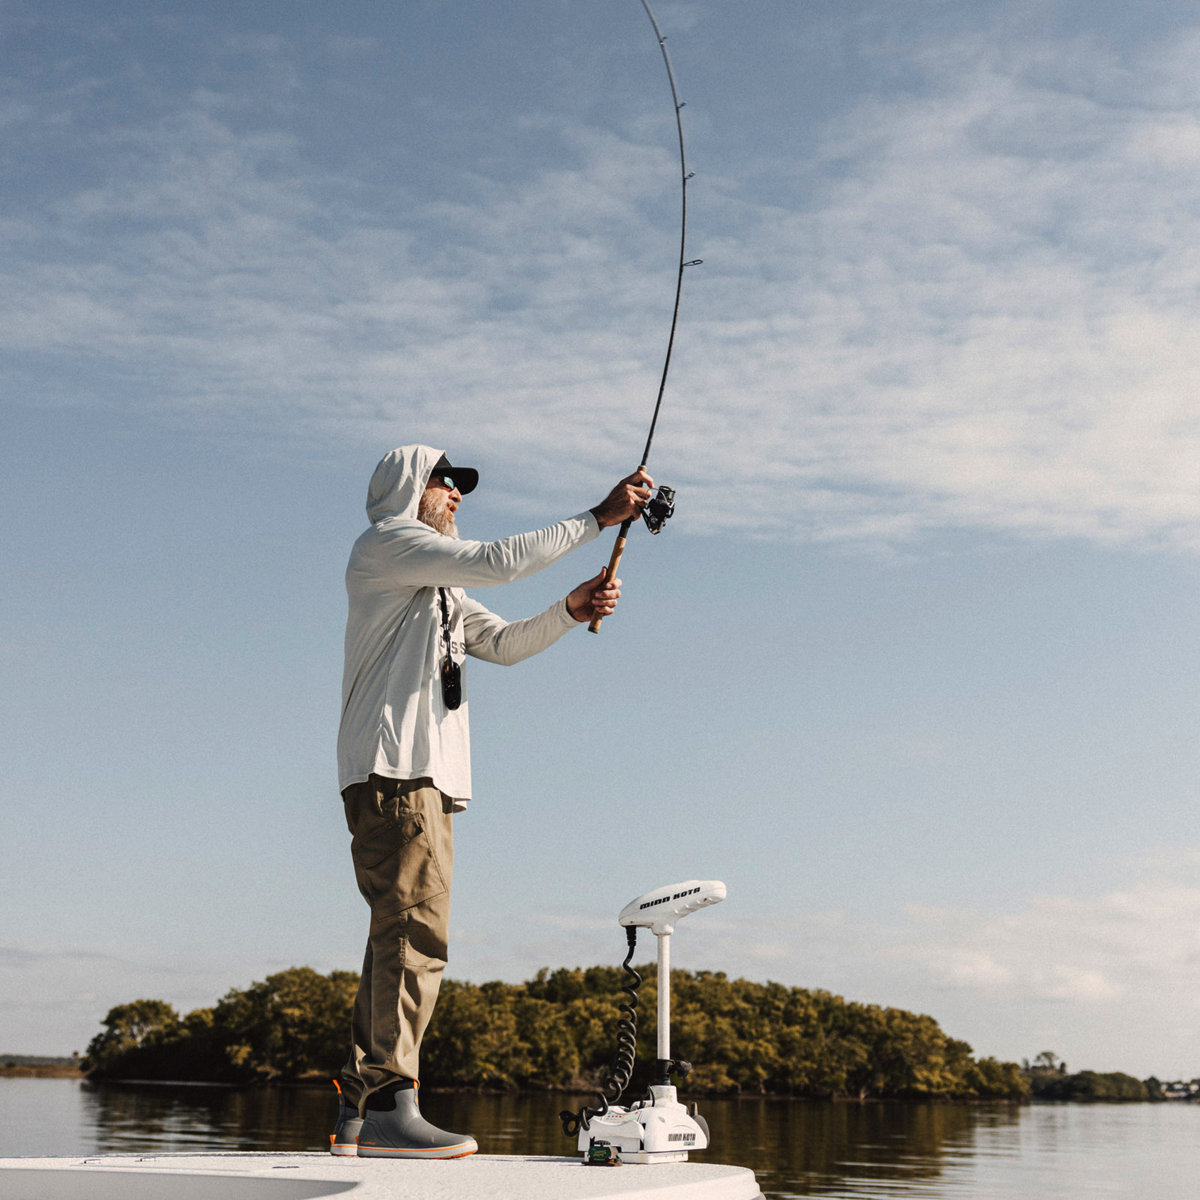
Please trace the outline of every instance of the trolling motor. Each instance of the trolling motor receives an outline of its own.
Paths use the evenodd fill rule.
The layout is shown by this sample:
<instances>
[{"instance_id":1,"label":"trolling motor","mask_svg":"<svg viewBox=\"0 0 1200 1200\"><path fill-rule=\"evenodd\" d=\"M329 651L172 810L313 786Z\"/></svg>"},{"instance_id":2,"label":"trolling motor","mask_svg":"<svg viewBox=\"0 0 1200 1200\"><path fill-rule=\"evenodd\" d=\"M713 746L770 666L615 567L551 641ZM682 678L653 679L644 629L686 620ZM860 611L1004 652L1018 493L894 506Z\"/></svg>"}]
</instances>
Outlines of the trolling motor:
<instances>
[{"instance_id":1,"label":"trolling motor","mask_svg":"<svg viewBox=\"0 0 1200 1200\"><path fill-rule=\"evenodd\" d=\"M627 904L618 917L619 923L626 928L628 952L622 966L633 981L623 989L632 999L620 1007L624 1016L619 1023L616 1063L600 1094L599 1109L581 1108L578 1113L560 1113L566 1136L576 1135L585 1166L686 1161L689 1150L705 1149L709 1143L708 1125L695 1108L680 1103L670 1077L674 1071L686 1077L692 1064L670 1057L670 937L678 920L699 909L719 902L727 896L723 882L692 880L648 892ZM626 1107L610 1105L609 1100L618 1101L630 1081L636 1054L637 989L642 977L630 967L638 927L648 927L657 937L657 1056L654 1082L642 1099Z\"/></svg>"}]
</instances>

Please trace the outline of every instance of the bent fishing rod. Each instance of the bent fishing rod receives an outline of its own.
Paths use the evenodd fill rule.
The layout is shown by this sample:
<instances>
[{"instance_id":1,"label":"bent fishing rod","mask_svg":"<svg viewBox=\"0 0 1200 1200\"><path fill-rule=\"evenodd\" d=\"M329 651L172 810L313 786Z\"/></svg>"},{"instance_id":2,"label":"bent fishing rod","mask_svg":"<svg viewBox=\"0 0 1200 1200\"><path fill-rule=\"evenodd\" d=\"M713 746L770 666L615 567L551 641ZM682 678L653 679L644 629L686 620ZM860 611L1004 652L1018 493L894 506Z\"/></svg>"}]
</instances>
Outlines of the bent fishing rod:
<instances>
[{"instance_id":1,"label":"bent fishing rod","mask_svg":"<svg viewBox=\"0 0 1200 1200\"><path fill-rule=\"evenodd\" d=\"M684 274L687 267L700 265L701 259L687 261L686 256L687 214L687 185L693 174L687 169L681 113L684 103L680 101L674 73L664 37L647 0L640 0L655 33L667 72L673 102L678 140L681 186L680 248L673 311L663 368L648 435L642 454L639 470L646 469L669 372L679 314ZM661 485L656 495L645 507L642 516L652 534L657 534L674 511L674 490ZM631 516L620 525L605 576L605 582L614 579L624 551L629 531L635 518ZM599 633L603 617L595 616L588 626L590 632Z\"/></svg>"}]
</instances>

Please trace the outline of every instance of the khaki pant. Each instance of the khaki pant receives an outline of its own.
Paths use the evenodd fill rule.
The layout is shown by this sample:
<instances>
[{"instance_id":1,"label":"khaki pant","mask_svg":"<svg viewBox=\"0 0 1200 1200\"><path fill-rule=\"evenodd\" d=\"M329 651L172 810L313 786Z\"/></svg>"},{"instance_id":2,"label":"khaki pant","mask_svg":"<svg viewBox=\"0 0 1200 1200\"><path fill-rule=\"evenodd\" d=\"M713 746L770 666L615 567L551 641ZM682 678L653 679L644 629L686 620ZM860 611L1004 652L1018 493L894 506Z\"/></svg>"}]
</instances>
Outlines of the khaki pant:
<instances>
[{"instance_id":1,"label":"khaki pant","mask_svg":"<svg viewBox=\"0 0 1200 1200\"><path fill-rule=\"evenodd\" d=\"M399 1078L418 1079L418 1052L434 1008L447 955L453 848L451 802L426 779L402 781L372 775L367 782L350 786L342 793L347 824L353 837L351 850L358 887L371 908L369 934L352 1021L352 1052L342 1072L342 1087L348 1102L362 1107L366 1095Z\"/></svg>"}]
</instances>

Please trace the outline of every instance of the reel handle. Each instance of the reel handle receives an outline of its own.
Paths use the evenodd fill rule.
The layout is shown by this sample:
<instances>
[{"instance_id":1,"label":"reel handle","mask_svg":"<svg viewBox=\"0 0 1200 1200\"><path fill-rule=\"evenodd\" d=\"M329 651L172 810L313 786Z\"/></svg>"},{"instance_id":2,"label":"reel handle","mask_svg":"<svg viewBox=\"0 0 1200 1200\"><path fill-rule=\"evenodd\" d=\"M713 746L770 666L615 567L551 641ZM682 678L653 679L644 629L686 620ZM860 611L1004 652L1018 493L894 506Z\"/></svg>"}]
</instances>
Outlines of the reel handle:
<instances>
[{"instance_id":1,"label":"reel handle","mask_svg":"<svg viewBox=\"0 0 1200 1200\"><path fill-rule=\"evenodd\" d=\"M628 532L634 518L630 517L621 524L605 574L605 583L615 578L626 543ZM594 616L588 626L589 633L599 634L602 620L602 616Z\"/></svg>"}]
</instances>

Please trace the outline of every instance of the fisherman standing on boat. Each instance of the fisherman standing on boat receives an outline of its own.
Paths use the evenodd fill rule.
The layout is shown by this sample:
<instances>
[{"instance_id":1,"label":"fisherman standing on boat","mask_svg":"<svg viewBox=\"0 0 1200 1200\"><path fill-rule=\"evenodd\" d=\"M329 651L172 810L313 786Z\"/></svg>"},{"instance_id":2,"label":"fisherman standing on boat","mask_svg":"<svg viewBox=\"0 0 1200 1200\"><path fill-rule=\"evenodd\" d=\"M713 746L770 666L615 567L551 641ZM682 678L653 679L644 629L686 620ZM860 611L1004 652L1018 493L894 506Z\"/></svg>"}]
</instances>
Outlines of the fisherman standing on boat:
<instances>
[{"instance_id":1,"label":"fisherman standing on boat","mask_svg":"<svg viewBox=\"0 0 1200 1200\"><path fill-rule=\"evenodd\" d=\"M418 1051L436 1002L447 951L453 845L452 813L464 811L471 796L467 700L461 674L466 655L509 666L545 649L574 627L613 613L619 597L619 579L606 584L603 571L536 616L508 623L461 590L507 583L531 575L642 510L654 485L643 469L621 481L598 506L547 528L491 542L460 540L454 519L458 506L479 482L476 469L452 466L441 450L415 444L390 451L379 463L368 486L367 511L371 524L353 546L346 575L349 605L338 751L339 775L357 883L371 910L369 935L352 1022L352 1050L337 1082L341 1099L332 1153L367 1157L453 1158L477 1151L475 1138L440 1130L422 1118L417 1101Z\"/></svg>"}]
</instances>

